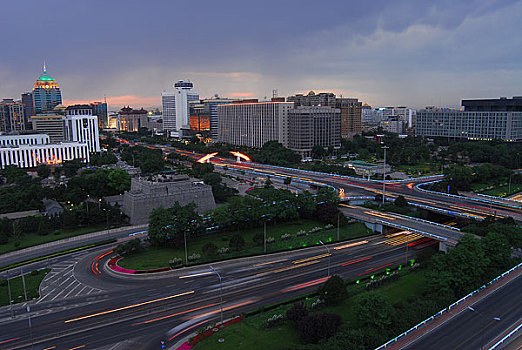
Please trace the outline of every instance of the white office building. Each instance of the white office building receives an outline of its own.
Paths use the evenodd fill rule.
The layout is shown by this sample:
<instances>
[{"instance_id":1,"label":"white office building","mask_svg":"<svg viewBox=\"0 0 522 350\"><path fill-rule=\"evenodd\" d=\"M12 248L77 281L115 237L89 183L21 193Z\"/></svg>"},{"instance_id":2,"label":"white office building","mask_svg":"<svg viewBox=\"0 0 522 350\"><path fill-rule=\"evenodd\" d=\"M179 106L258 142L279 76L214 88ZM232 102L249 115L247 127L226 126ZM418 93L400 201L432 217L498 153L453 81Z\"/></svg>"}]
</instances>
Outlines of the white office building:
<instances>
[{"instance_id":1,"label":"white office building","mask_svg":"<svg viewBox=\"0 0 522 350\"><path fill-rule=\"evenodd\" d=\"M87 143L68 142L68 143L41 144L33 145L26 144L15 146L0 148L0 166L3 170L7 165L14 165L23 168L37 167L40 164L61 164L62 162L79 158L85 162L89 162L89 148Z\"/></svg>"},{"instance_id":2,"label":"white office building","mask_svg":"<svg viewBox=\"0 0 522 350\"><path fill-rule=\"evenodd\" d=\"M257 100L246 100L248 101L222 105L218 105L218 133L219 141L231 144L259 148L263 146L266 142L274 140L280 142L283 146L288 147L288 130L289 124L288 117L290 112L294 107L294 102L257 102Z\"/></svg>"},{"instance_id":3,"label":"white office building","mask_svg":"<svg viewBox=\"0 0 522 350\"><path fill-rule=\"evenodd\" d=\"M190 101L199 101L199 93L192 90L193 84L187 80L180 80L174 84L175 91L165 92L162 93L163 125L164 130L169 133L173 137L184 137L190 129L190 109L189 105Z\"/></svg>"},{"instance_id":4,"label":"white office building","mask_svg":"<svg viewBox=\"0 0 522 350\"><path fill-rule=\"evenodd\" d=\"M48 144L50 139L48 135L42 134L27 134L23 135L0 135L0 147L14 147L22 145L41 145Z\"/></svg>"},{"instance_id":5,"label":"white office building","mask_svg":"<svg viewBox=\"0 0 522 350\"><path fill-rule=\"evenodd\" d=\"M74 142L87 143L90 152L100 152L98 121L98 117L92 114L92 110L86 109L68 107L66 113L64 120L65 124L65 140Z\"/></svg>"}]
</instances>

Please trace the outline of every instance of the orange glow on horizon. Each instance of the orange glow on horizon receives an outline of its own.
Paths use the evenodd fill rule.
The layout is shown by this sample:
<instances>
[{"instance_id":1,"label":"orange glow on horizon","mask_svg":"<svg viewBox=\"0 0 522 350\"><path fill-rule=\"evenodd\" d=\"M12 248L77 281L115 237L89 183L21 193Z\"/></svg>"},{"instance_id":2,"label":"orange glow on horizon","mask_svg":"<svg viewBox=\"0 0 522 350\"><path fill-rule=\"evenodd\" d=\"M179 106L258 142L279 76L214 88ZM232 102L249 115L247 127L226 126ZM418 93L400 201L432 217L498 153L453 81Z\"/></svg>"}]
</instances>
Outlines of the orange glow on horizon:
<instances>
[{"instance_id":1,"label":"orange glow on horizon","mask_svg":"<svg viewBox=\"0 0 522 350\"><path fill-rule=\"evenodd\" d=\"M144 96L132 95L128 95L114 96L108 96L106 97L108 105L117 106L129 106L133 107L140 108L144 106L161 106L161 102L160 97L156 96ZM63 105L85 104L89 104L95 101L94 100L74 99L67 99L63 101ZM98 102L100 99L97 99Z\"/></svg>"}]
</instances>

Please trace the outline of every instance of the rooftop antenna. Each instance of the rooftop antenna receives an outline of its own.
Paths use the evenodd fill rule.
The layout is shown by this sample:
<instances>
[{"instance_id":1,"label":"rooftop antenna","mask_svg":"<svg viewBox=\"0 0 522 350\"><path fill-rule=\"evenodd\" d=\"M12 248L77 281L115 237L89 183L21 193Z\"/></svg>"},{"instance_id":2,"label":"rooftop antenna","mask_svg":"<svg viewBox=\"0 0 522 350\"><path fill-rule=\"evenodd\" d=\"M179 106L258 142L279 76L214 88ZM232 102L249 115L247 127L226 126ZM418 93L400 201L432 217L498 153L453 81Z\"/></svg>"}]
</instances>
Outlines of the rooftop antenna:
<instances>
[{"instance_id":1,"label":"rooftop antenna","mask_svg":"<svg viewBox=\"0 0 522 350\"><path fill-rule=\"evenodd\" d=\"M47 71L46 64L44 60L43 68L43 72L46 73Z\"/></svg>"},{"instance_id":2,"label":"rooftop antenna","mask_svg":"<svg viewBox=\"0 0 522 350\"><path fill-rule=\"evenodd\" d=\"M272 98L277 98L278 96L278 91L277 89L273 89L272 92Z\"/></svg>"}]
</instances>

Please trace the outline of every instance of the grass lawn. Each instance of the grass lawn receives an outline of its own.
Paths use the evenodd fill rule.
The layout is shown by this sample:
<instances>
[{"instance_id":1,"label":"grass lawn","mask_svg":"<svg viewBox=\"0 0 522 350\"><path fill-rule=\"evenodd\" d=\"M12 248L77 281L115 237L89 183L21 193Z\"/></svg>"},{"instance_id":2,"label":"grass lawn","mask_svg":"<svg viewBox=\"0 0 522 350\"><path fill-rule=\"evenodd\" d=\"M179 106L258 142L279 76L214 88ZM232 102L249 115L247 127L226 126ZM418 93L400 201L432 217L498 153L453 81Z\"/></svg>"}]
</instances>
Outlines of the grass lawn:
<instances>
[{"instance_id":1,"label":"grass lawn","mask_svg":"<svg viewBox=\"0 0 522 350\"><path fill-rule=\"evenodd\" d=\"M435 164L431 163L425 163L427 164L411 165L401 165L393 166L393 169L397 171L401 171L413 176L422 176L429 175L440 174L440 165Z\"/></svg>"},{"instance_id":2,"label":"grass lawn","mask_svg":"<svg viewBox=\"0 0 522 350\"><path fill-rule=\"evenodd\" d=\"M19 240L20 244L18 248L15 245L16 239L10 237L8 243L4 245L0 245L0 254L3 254L12 251L51 242L62 239L76 236L88 233L99 231L105 229L105 225L94 227L86 227L70 230L61 230L59 236L52 233L43 236L35 233L21 236Z\"/></svg>"},{"instance_id":3,"label":"grass lawn","mask_svg":"<svg viewBox=\"0 0 522 350\"><path fill-rule=\"evenodd\" d=\"M295 346L301 344L295 327L288 321L281 325L270 329L265 328L266 320L275 314L284 314L293 305L289 304L245 318L242 322L227 328L197 344L194 349L199 350L232 349L246 349L253 350L276 349ZM404 301L411 297L420 295L423 289L425 278L423 271L418 271L404 275L395 281L382 285L378 290L389 297L394 304ZM348 290L352 289L350 296L342 304L322 309L318 312L330 312L340 314L344 322L348 322L351 327L359 327L354 312L354 306L357 302L359 293L365 291L363 284L349 286ZM312 298L306 302L310 304L317 299ZM218 342L219 337L226 340L222 343Z\"/></svg>"},{"instance_id":4,"label":"grass lawn","mask_svg":"<svg viewBox=\"0 0 522 350\"><path fill-rule=\"evenodd\" d=\"M33 276L30 272L24 275L27 294L28 300L39 297L39 287L41 282L50 270L50 269L39 270L37 275ZM17 303L26 301L25 300L22 279L23 278L19 277L14 278L9 280L9 281L13 303ZM8 291L8 287L5 279L0 280L0 306L9 305Z\"/></svg>"},{"instance_id":5,"label":"grass lawn","mask_svg":"<svg viewBox=\"0 0 522 350\"><path fill-rule=\"evenodd\" d=\"M267 244L267 253L305 247L318 244L319 239L326 243L336 241L337 228L325 230L305 236L296 237L296 233L301 230L308 231L315 227L324 227L324 223L314 220L301 220L296 222L267 225L267 237L274 237L276 242ZM225 259L259 254L263 254L263 246L256 246L252 239L256 233L263 233L263 227L241 231L246 243L245 247L240 252L232 252L219 256L207 258L202 253L202 247L209 242L213 242L219 248L229 246L229 240L237 232L214 234L198 237L188 242L188 255L195 253L201 254L202 258L194 263L201 263ZM147 247L144 252L126 257L120 260L118 264L122 267L130 269L150 269L168 266L169 260L175 257L185 260L184 248L163 248ZM339 229L340 241L371 235L373 233L360 223L351 223ZM292 238L285 240L281 240L281 235L286 233L291 234Z\"/></svg>"},{"instance_id":6,"label":"grass lawn","mask_svg":"<svg viewBox=\"0 0 522 350\"><path fill-rule=\"evenodd\" d=\"M491 189L479 191L479 193L495 196L501 197L505 197L516 193L522 191L522 184L511 184L510 193L508 193L509 186L508 185L504 185L496 187Z\"/></svg>"}]
</instances>

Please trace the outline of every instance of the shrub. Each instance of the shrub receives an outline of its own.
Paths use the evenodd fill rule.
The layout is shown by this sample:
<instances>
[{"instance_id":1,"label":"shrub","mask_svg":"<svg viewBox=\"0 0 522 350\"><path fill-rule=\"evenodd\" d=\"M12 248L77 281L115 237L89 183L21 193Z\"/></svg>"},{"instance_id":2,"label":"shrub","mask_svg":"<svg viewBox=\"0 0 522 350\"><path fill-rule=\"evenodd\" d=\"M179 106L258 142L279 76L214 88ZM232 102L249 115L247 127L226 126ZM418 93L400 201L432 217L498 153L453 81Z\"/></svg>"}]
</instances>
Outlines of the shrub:
<instances>
[{"instance_id":1,"label":"shrub","mask_svg":"<svg viewBox=\"0 0 522 350\"><path fill-rule=\"evenodd\" d=\"M281 234L281 239L284 240L286 240L292 238L292 235L287 233L282 235Z\"/></svg>"},{"instance_id":2,"label":"shrub","mask_svg":"<svg viewBox=\"0 0 522 350\"><path fill-rule=\"evenodd\" d=\"M39 273L39 271L37 270L32 270L31 273L32 276L37 276Z\"/></svg>"},{"instance_id":3,"label":"shrub","mask_svg":"<svg viewBox=\"0 0 522 350\"><path fill-rule=\"evenodd\" d=\"M61 234L61 230L54 230L53 233L55 235L60 235Z\"/></svg>"},{"instance_id":4,"label":"shrub","mask_svg":"<svg viewBox=\"0 0 522 350\"><path fill-rule=\"evenodd\" d=\"M318 309L322 308L324 306L325 302L325 301L321 299L318 299L312 303L311 308L315 310Z\"/></svg>"},{"instance_id":5,"label":"shrub","mask_svg":"<svg viewBox=\"0 0 522 350\"><path fill-rule=\"evenodd\" d=\"M267 243L274 243L275 242L275 238L273 237L267 237Z\"/></svg>"},{"instance_id":6,"label":"shrub","mask_svg":"<svg viewBox=\"0 0 522 350\"><path fill-rule=\"evenodd\" d=\"M197 253L193 253L193 254L188 256L188 261L193 262L199 260L201 257L201 255Z\"/></svg>"},{"instance_id":7,"label":"shrub","mask_svg":"<svg viewBox=\"0 0 522 350\"><path fill-rule=\"evenodd\" d=\"M301 230L297 232L296 235L297 237L302 236L308 235L306 234L308 233L304 230Z\"/></svg>"},{"instance_id":8,"label":"shrub","mask_svg":"<svg viewBox=\"0 0 522 350\"><path fill-rule=\"evenodd\" d=\"M183 264L183 260L179 258L174 257L174 258L169 261L169 267L171 268L175 268L181 266Z\"/></svg>"},{"instance_id":9,"label":"shrub","mask_svg":"<svg viewBox=\"0 0 522 350\"><path fill-rule=\"evenodd\" d=\"M229 248L227 247L221 247L223 248L219 248L218 253L219 254L221 255L229 253Z\"/></svg>"},{"instance_id":10,"label":"shrub","mask_svg":"<svg viewBox=\"0 0 522 350\"><path fill-rule=\"evenodd\" d=\"M207 242L202 248L202 250L203 254L209 257L215 256L217 254L218 248L214 243L210 242Z\"/></svg>"},{"instance_id":11,"label":"shrub","mask_svg":"<svg viewBox=\"0 0 522 350\"><path fill-rule=\"evenodd\" d=\"M256 245L261 246L263 245L264 234L259 232L254 235L252 240Z\"/></svg>"},{"instance_id":12,"label":"shrub","mask_svg":"<svg viewBox=\"0 0 522 350\"><path fill-rule=\"evenodd\" d=\"M319 287L318 292L320 296L325 302L326 304L330 305L338 303L346 297L347 293L346 286L344 280L340 277L336 275L333 275L322 285Z\"/></svg>"},{"instance_id":13,"label":"shrub","mask_svg":"<svg viewBox=\"0 0 522 350\"><path fill-rule=\"evenodd\" d=\"M287 310L286 315L287 319L288 319L298 325L301 320L308 316L308 310L305 305L301 302L296 302L291 308Z\"/></svg>"},{"instance_id":14,"label":"shrub","mask_svg":"<svg viewBox=\"0 0 522 350\"><path fill-rule=\"evenodd\" d=\"M320 227L316 227L312 228L309 232L310 233L315 233L320 231L323 229Z\"/></svg>"},{"instance_id":15,"label":"shrub","mask_svg":"<svg viewBox=\"0 0 522 350\"><path fill-rule=\"evenodd\" d=\"M283 315L279 314L275 314L267 320L266 326L267 328L271 328L276 326L282 323L284 319Z\"/></svg>"},{"instance_id":16,"label":"shrub","mask_svg":"<svg viewBox=\"0 0 522 350\"><path fill-rule=\"evenodd\" d=\"M19 248L21 243L19 242L21 241L16 241L14 244L15 248L19 249L17 248Z\"/></svg>"},{"instance_id":17,"label":"shrub","mask_svg":"<svg viewBox=\"0 0 522 350\"><path fill-rule=\"evenodd\" d=\"M390 301L387 296L377 291L364 292L358 299L354 309L354 312L358 320L362 325L378 329L386 329L392 324L392 320L394 313L394 309Z\"/></svg>"},{"instance_id":18,"label":"shrub","mask_svg":"<svg viewBox=\"0 0 522 350\"><path fill-rule=\"evenodd\" d=\"M331 224L327 224L324 228L325 229L331 229L335 227Z\"/></svg>"},{"instance_id":19,"label":"shrub","mask_svg":"<svg viewBox=\"0 0 522 350\"><path fill-rule=\"evenodd\" d=\"M234 234L236 235L232 236L229 242L229 247L234 250L238 251L242 249L245 245L245 241L242 235L240 234Z\"/></svg>"},{"instance_id":20,"label":"shrub","mask_svg":"<svg viewBox=\"0 0 522 350\"><path fill-rule=\"evenodd\" d=\"M4 245L8 243L8 238L4 233L0 233L0 245Z\"/></svg>"},{"instance_id":21,"label":"shrub","mask_svg":"<svg viewBox=\"0 0 522 350\"><path fill-rule=\"evenodd\" d=\"M328 338L335 334L342 323L342 319L339 314L323 313L321 314L314 314L303 318L299 324L299 335L302 341L309 343L316 343L320 340Z\"/></svg>"}]
</instances>

